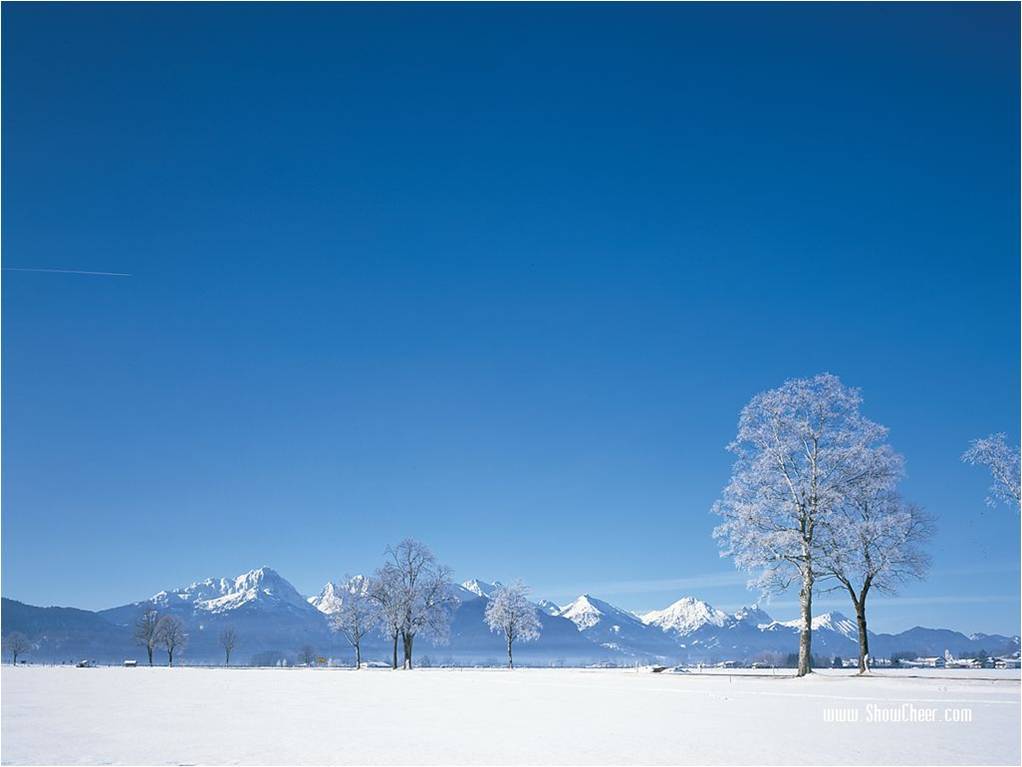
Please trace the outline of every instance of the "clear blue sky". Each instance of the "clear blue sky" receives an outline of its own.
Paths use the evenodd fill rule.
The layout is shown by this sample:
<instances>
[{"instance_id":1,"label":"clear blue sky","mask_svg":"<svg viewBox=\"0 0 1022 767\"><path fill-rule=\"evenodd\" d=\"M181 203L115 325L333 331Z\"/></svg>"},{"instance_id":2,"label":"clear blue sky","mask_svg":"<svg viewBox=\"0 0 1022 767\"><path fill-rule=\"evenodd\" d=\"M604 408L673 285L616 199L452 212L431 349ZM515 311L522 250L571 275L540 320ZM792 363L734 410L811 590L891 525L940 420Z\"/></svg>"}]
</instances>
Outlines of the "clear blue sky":
<instances>
[{"instance_id":1,"label":"clear blue sky","mask_svg":"<svg viewBox=\"0 0 1022 767\"><path fill-rule=\"evenodd\" d=\"M727 480L738 411L751 396L790 377L829 371L863 390L867 415L887 425L910 470L903 492L939 517L932 578L873 610L873 628L896 631L918 623L976 631L1019 632L1019 515L983 506L987 475L958 461L970 438L1001 430L1019 440L1019 9L1017 5L446 5L7 5L3 8L3 595L35 603L104 608L200 578L271 565L308 593L330 578L375 567L386 544L408 535L425 539L461 578L526 579L539 595L565 601L585 589L631 610L655 609L689 593L731 609L754 599L712 542L710 506ZM123 272L130 278L12 271L10 267ZM767 609L783 618L796 613L788 596Z\"/></svg>"}]
</instances>

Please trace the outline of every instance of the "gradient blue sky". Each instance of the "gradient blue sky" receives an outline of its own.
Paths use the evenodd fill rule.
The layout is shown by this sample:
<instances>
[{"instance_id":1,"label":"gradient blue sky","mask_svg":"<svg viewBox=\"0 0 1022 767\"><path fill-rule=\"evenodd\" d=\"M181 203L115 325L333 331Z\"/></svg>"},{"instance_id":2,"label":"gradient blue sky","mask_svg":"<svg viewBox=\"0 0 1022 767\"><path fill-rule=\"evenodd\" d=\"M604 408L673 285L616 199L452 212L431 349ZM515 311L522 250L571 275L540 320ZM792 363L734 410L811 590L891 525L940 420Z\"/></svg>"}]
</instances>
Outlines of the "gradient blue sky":
<instances>
[{"instance_id":1,"label":"gradient blue sky","mask_svg":"<svg viewBox=\"0 0 1022 767\"><path fill-rule=\"evenodd\" d=\"M958 461L970 438L1001 430L1019 440L1019 5L380 5L5 5L3 11L3 594L32 603L103 608L197 579L271 565L307 593L340 574L372 569L386 544L408 535L425 539L461 578L526 579L537 595L565 601L584 589L635 611L660 607L687 593L731 609L755 599L712 542L710 506L727 480L738 411L753 394L795 376L831 371L864 391L866 415L887 425L910 470L903 492L939 517L932 577L873 607L872 628L897 631L917 624L1019 632L1019 515L983 505L988 476ZM10 271L10 267L122 272L131 277ZM796 613L790 596L766 608L781 618ZM840 595L820 598L848 611Z\"/></svg>"}]
</instances>

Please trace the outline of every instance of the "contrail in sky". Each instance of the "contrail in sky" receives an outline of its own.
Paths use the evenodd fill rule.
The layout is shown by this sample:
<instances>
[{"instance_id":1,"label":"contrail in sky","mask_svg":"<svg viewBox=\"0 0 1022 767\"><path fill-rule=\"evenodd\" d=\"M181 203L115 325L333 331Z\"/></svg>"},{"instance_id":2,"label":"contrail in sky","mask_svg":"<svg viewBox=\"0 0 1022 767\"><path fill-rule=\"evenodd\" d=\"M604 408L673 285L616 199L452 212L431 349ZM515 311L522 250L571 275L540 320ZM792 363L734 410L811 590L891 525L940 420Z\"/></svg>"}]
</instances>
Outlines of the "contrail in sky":
<instances>
[{"instance_id":1,"label":"contrail in sky","mask_svg":"<svg viewBox=\"0 0 1022 767\"><path fill-rule=\"evenodd\" d=\"M133 275L126 273L121 273L97 271L74 270L68 269L46 268L31 268L3 267L3 271L35 272L46 273L71 274L97 276L130 277Z\"/></svg>"}]
</instances>

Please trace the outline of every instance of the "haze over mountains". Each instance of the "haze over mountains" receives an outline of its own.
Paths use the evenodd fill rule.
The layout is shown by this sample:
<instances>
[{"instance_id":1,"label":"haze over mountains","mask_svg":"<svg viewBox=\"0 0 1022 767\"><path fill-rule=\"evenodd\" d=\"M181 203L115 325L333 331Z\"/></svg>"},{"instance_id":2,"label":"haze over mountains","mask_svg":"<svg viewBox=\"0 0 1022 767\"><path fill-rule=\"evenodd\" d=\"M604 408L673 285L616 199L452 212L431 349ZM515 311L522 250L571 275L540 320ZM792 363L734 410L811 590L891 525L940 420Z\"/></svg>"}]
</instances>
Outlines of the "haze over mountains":
<instances>
[{"instance_id":1,"label":"haze over mountains","mask_svg":"<svg viewBox=\"0 0 1022 767\"><path fill-rule=\"evenodd\" d=\"M151 606L182 619L190 638L181 660L192 663L217 663L223 659L217 640L223 627L232 626L240 637L234 656L238 664L272 662L292 658L300 647L311 644L321 656L345 663L352 659L351 647L330 628L329 616L340 608L344 591L330 582L316 595L305 597L274 569L263 567L232 578L206 579L181 588L162 591L145 600L96 612L59 607L34 607L4 597L2 604L3 632L22 631L36 646L26 657L38 661L66 661L89 658L103 663L145 658L143 649L132 642L132 625L144 608ZM638 616L587 593L561 607L545 599L535 602L543 631L537 641L516 646L516 662L526 665L567 665L738 661L793 653L798 647L798 621L777 621L755 605L730 614L688 595L661 609ZM483 619L486 603L500 584L473 579L451 588L455 605L448 644L433 647L427 639L417 644L417 659L428 664L499 664L503 656L503 638L489 631ZM949 649L953 654L1009 654L1019 651L1019 637L976 634L969 636L951 630L916 627L897 634L870 634L872 655L886 658L897 651L936 656ZM854 657L858 651L856 623L835 611L814 617L813 652L819 656ZM390 643L374 633L363 646L363 658L387 659Z\"/></svg>"}]
</instances>

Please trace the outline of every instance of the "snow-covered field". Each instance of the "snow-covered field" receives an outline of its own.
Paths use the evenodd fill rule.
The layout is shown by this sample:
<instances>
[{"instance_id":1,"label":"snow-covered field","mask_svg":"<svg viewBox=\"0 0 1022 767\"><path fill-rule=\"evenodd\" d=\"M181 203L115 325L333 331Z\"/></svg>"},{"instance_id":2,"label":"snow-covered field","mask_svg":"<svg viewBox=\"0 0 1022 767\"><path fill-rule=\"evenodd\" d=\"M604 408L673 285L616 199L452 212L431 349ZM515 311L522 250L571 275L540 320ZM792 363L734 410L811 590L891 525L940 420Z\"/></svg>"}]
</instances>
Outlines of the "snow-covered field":
<instances>
[{"instance_id":1,"label":"snow-covered field","mask_svg":"<svg viewBox=\"0 0 1022 767\"><path fill-rule=\"evenodd\" d=\"M781 675L713 672L668 675L619 670L480 670L420 669L410 673L385 670L138 668L5 667L2 672L2 739L0 757L4 763L268 764L393 764L749 764L770 763L859 764L1020 764L1020 688L1018 671L955 671L877 672L870 678L856 678L848 672L823 672L801 680ZM936 718L930 722L870 722L870 712L891 718L908 713ZM858 723L827 721L828 712L858 712ZM970 717L968 722L945 722L947 716Z\"/></svg>"}]
</instances>

